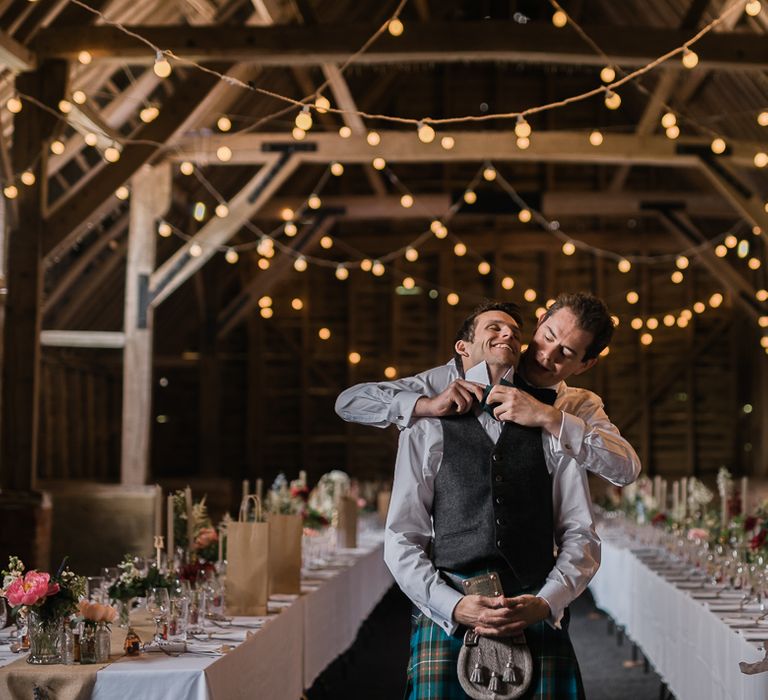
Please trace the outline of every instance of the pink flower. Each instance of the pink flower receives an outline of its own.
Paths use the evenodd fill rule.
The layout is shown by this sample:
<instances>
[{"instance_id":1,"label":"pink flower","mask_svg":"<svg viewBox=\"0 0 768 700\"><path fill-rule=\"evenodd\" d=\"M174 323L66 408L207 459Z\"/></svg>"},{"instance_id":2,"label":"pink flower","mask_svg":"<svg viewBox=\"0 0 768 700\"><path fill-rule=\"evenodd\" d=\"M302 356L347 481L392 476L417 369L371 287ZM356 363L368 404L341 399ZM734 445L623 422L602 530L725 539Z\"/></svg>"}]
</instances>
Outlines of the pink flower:
<instances>
[{"instance_id":1,"label":"pink flower","mask_svg":"<svg viewBox=\"0 0 768 700\"><path fill-rule=\"evenodd\" d=\"M206 527L199 530L194 542L194 548L198 550L203 549L213 543L218 541L218 535L215 529L210 527Z\"/></svg>"},{"instance_id":2,"label":"pink flower","mask_svg":"<svg viewBox=\"0 0 768 700\"><path fill-rule=\"evenodd\" d=\"M709 540L709 532L702 528L692 528L687 531L687 536L689 540Z\"/></svg>"},{"instance_id":3,"label":"pink flower","mask_svg":"<svg viewBox=\"0 0 768 700\"><path fill-rule=\"evenodd\" d=\"M55 595L60 589L59 584L50 582L50 574L31 570L23 577L16 578L8 587L4 595L13 607L21 605L32 606L42 602L49 596Z\"/></svg>"}]
</instances>

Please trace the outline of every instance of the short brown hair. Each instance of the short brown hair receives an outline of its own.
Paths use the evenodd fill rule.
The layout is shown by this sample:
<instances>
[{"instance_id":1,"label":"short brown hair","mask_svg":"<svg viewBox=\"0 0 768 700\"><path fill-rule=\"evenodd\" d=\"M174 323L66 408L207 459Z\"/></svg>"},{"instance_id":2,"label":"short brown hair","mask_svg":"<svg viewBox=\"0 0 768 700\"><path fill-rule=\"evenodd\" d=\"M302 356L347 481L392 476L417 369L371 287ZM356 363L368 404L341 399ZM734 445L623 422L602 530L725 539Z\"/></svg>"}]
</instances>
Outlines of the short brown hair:
<instances>
[{"instance_id":1,"label":"short brown hair","mask_svg":"<svg viewBox=\"0 0 768 700\"><path fill-rule=\"evenodd\" d=\"M480 314L490 311L500 311L512 317L522 330L523 324L523 320L520 308L517 304L510 302L501 302L487 299L477 306L462 322L456 334L455 342L462 340L470 342L474 340L474 336L477 318Z\"/></svg>"},{"instance_id":2,"label":"short brown hair","mask_svg":"<svg viewBox=\"0 0 768 700\"><path fill-rule=\"evenodd\" d=\"M576 316L580 329L593 334L593 340L587 348L582 359L585 362L598 356L601 351L610 343L614 330L614 322L605 303L597 297L589 293L583 292L576 293L562 293L558 295L555 301L547 310L544 318L550 318L558 309L567 308Z\"/></svg>"}]
</instances>

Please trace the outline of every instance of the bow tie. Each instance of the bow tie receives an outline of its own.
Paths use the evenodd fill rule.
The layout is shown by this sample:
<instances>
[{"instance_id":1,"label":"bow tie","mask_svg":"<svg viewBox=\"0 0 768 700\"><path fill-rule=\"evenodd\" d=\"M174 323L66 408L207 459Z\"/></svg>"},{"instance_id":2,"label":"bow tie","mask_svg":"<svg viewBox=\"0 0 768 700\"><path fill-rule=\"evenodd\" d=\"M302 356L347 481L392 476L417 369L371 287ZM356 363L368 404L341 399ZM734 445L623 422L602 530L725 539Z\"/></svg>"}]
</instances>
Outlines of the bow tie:
<instances>
[{"instance_id":1,"label":"bow tie","mask_svg":"<svg viewBox=\"0 0 768 700\"><path fill-rule=\"evenodd\" d=\"M536 387L529 384L522 378L518 372L515 372L512 383L502 377L500 384L503 386L511 386L524 391L539 401L548 405L553 405L557 395L556 391L552 389ZM482 400L480 404L481 409L493 417L493 411L500 404L488 404L487 399L494 385L487 385L484 391Z\"/></svg>"}]
</instances>

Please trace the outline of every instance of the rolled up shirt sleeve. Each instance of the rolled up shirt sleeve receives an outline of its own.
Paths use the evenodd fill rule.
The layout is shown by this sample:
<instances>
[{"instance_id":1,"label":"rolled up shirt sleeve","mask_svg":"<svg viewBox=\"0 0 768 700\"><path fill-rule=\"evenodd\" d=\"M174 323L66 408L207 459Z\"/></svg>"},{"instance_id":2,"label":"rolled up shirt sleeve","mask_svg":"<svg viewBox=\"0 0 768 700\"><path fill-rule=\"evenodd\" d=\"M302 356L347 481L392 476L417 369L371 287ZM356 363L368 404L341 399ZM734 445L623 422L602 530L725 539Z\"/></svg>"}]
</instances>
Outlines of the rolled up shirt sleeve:
<instances>
[{"instance_id":1,"label":"rolled up shirt sleeve","mask_svg":"<svg viewBox=\"0 0 768 700\"><path fill-rule=\"evenodd\" d=\"M432 523L431 514L434 495L434 480L442 458L442 430L439 420L425 418L417 420L413 427L402 431L400 436L392 495L386 524L384 556L387 565L401 589L420 610L450 634L459 626L452 620L453 610L463 595L446 583L429 558L429 551L432 539Z\"/></svg>"},{"instance_id":2,"label":"rolled up shirt sleeve","mask_svg":"<svg viewBox=\"0 0 768 700\"><path fill-rule=\"evenodd\" d=\"M588 470L618 486L629 484L636 480L640 473L641 463L635 451L627 440L623 437L604 411L602 402L598 396L589 391L569 388L564 400L556 402L555 407L564 412L559 435L545 434L545 445L555 459L565 457L575 460L581 467Z\"/></svg>"}]
</instances>

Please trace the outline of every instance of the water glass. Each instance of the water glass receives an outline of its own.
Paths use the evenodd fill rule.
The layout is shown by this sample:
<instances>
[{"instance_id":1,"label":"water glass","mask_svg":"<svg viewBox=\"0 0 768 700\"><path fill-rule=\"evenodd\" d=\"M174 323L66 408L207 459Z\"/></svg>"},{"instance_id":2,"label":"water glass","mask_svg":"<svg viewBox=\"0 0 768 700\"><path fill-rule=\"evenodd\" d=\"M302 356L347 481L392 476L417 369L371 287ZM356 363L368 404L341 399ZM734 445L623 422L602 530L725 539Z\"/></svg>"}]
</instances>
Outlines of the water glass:
<instances>
[{"instance_id":1,"label":"water glass","mask_svg":"<svg viewBox=\"0 0 768 700\"><path fill-rule=\"evenodd\" d=\"M188 611L188 631L193 634L201 634L204 630L204 623L207 610L207 594L203 585L190 589Z\"/></svg>"},{"instance_id":2,"label":"water glass","mask_svg":"<svg viewBox=\"0 0 768 700\"><path fill-rule=\"evenodd\" d=\"M156 628L154 637L155 641L159 641L165 637L165 632L160 625L167 620L170 604L170 599L168 589L157 587L152 587L148 590L146 602L146 608L154 620Z\"/></svg>"},{"instance_id":3,"label":"water glass","mask_svg":"<svg viewBox=\"0 0 768 700\"><path fill-rule=\"evenodd\" d=\"M89 600L100 603L104 602L104 578L101 576L91 576L86 578L86 594Z\"/></svg>"},{"instance_id":4,"label":"water glass","mask_svg":"<svg viewBox=\"0 0 768 700\"><path fill-rule=\"evenodd\" d=\"M167 642L173 642L186 641L189 624L189 599L186 597L175 597L170 599L167 620Z\"/></svg>"}]
</instances>

